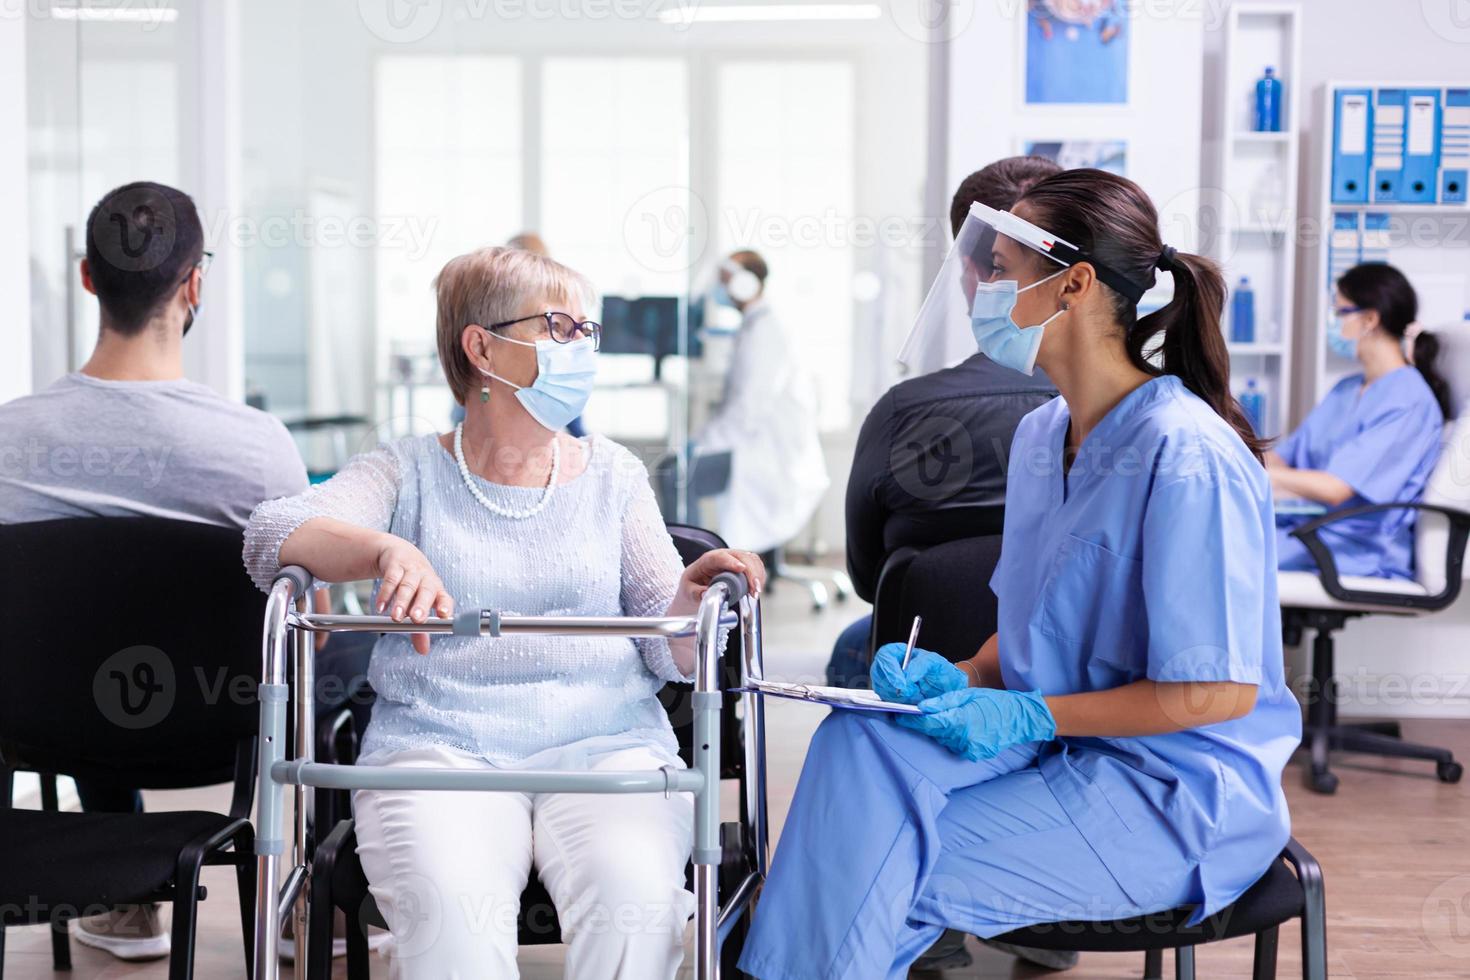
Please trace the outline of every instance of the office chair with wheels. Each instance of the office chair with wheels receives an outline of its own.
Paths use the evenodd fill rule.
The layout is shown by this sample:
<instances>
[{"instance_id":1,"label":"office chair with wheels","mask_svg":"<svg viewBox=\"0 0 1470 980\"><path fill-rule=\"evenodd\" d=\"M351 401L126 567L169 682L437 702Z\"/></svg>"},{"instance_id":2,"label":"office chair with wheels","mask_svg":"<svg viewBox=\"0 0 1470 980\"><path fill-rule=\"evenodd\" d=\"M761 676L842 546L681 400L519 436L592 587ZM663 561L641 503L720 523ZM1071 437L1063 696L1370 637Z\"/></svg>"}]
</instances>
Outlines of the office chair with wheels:
<instances>
[{"instance_id":1,"label":"office chair with wheels","mask_svg":"<svg viewBox=\"0 0 1470 980\"><path fill-rule=\"evenodd\" d=\"M751 758L763 758L761 716L745 719L736 714L742 698L729 690L740 685L739 637L732 631L721 667L722 702L720 744L721 778L739 780L739 820L720 825L722 853L718 871L718 902L721 907L740 907L758 885L766 870L764 777L761 764L750 765ZM311 929L306 976L323 980L331 975L332 913L340 909L347 917L347 975L354 980L365 980L369 970L366 926L388 927L369 891L366 878L356 852L355 823L344 818L316 848L310 881ZM523 893L517 921L520 945L541 945L561 942L560 927L552 900L534 870ZM668 683L660 693L678 742L681 757L688 766L694 763L693 685ZM708 551L726 546L718 536L701 528L674 524L667 527L686 566ZM748 905L744 914L720 929L728 934L720 949L721 974L728 978L741 977L737 964L749 927L750 915ZM747 726L755 733L756 745L745 742ZM753 711L761 711L759 698L752 698Z\"/></svg>"},{"instance_id":2,"label":"office chair with wheels","mask_svg":"<svg viewBox=\"0 0 1470 980\"><path fill-rule=\"evenodd\" d=\"M1465 572L1465 555L1470 526L1470 420L1463 416L1448 429L1446 444L1421 502L1399 502L1359 506L1336 511L1294 529L1291 533L1301 539L1319 566L1317 572L1281 571L1278 580L1284 632L1287 644L1296 646L1307 628L1315 631L1312 652L1312 688L1303 740L1311 750L1306 784L1316 792L1330 794L1337 789L1338 777L1329 770L1331 750L1360 752L1434 762L1437 778L1448 783L1458 782L1464 770L1449 750L1402 741L1398 723L1340 724L1337 718L1334 635L1350 620L1374 614L1412 618L1430 615L1450 607L1458 599ZM1345 518L1405 508L1418 512L1415 535L1416 577L1413 581L1339 575L1331 552L1319 531Z\"/></svg>"},{"instance_id":3,"label":"office chair with wheels","mask_svg":"<svg viewBox=\"0 0 1470 980\"><path fill-rule=\"evenodd\" d=\"M661 457L649 468L663 518L668 524L680 523L688 527L699 520L702 502L719 496L727 491L730 482L733 454L728 451L706 453L691 453L686 463L679 453L671 452Z\"/></svg>"},{"instance_id":4,"label":"office chair with wheels","mask_svg":"<svg viewBox=\"0 0 1470 980\"><path fill-rule=\"evenodd\" d=\"M806 590L811 599L813 612L819 612L827 607L829 598L834 598L840 603L845 603L855 592L852 580L844 569L808 564L794 564L787 560L787 548L783 545L761 555L769 574L768 586L785 580L794 583Z\"/></svg>"},{"instance_id":5,"label":"office chair with wheels","mask_svg":"<svg viewBox=\"0 0 1470 980\"><path fill-rule=\"evenodd\" d=\"M250 965L255 864L251 821L257 721L255 697L264 598L243 573L241 532L205 524L147 518L82 518L0 526L0 630L0 766L4 808L0 810L0 926L51 923L55 968L70 969L66 921L120 905L173 902L171 979L191 977L202 865L234 865L237 875L247 971ZM234 782L229 812L175 811L138 813L57 812L52 773L128 788L175 789ZM9 772L22 769L43 775L43 811L10 809Z\"/></svg>"},{"instance_id":6,"label":"office chair with wheels","mask_svg":"<svg viewBox=\"0 0 1470 980\"><path fill-rule=\"evenodd\" d=\"M693 452L681 471L679 453L669 453L657 460L650 470L665 522L680 522L681 526L692 527L691 522L699 520L702 503L729 491L733 454L729 451ZM798 584L809 593L815 612L825 608L831 596L844 603L854 592L852 581L845 571L809 565L792 564L786 560L786 549L784 545L761 555L767 568L769 586L782 579ZM683 514L678 510L682 502Z\"/></svg>"}]
</instances>

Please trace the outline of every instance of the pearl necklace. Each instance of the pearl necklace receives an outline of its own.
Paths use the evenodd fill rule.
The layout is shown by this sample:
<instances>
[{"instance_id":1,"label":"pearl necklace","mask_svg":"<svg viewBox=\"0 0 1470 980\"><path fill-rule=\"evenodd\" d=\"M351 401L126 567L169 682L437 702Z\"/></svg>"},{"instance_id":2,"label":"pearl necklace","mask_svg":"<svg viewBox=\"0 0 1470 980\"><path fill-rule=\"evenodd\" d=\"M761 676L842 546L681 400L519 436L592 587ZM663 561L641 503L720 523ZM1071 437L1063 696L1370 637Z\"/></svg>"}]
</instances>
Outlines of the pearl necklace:
<instances>
[{"instance_id":1,"label":"pearl necklace","mask_svg":"<svg viewBox=\"0 0 1470 980\"><path fill-rule=\"evenodd\" d=\"M552 445L552 458L550 474L546 487L539 501L527 508L519 510L511 510L503 507L490 500L475 483L464 456L462 445L463 422L456 426L454 437L454 452L459 471L467 488L479 503L496 515L515 520L523 520L534 516L544 509L554 494L557 485L561 460L559 435L554 437Z\"/></svg>"}]
</instances>

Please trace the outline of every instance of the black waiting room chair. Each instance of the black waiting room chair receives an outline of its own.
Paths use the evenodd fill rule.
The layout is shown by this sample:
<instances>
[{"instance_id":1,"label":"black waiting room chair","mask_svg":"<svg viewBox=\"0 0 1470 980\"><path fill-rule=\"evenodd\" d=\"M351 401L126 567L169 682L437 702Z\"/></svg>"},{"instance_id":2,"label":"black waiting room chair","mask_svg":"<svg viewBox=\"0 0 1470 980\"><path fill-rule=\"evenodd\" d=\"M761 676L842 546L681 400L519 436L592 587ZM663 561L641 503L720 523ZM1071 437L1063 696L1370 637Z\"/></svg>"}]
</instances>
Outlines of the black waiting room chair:
<instances>
[{"instance_id":1,"label":"black waiting room chair","mask_svg":"<svg viewBox=\"0 0 1470 980\"><path fill-rule=\"evenodd\" d=\"M250 822L257 724L256 686L265 600L241 567L241 532L211 525L149 518L84 518L0 526L0 773L0 926L51 924L55 968L70 969L67 920L121 905L171 901L173 909L170 978L192 977L197 902L206 896L199 880L201 866L222 864L236 867L246 968L251 958L255 879L254 833ZM55 811L55 773L122 787L175 790L234 781L229 812L76 813ZM12 809L10 788L16 769L42 773L45 810Z\"/></svg>"},{"instance_id":2,"label":"black waiting room chair","mask_svg":"<svg viewBox=\"0 0 1470 980\"><path fill-rule=\"evenodd\" d=\"M368 884L356 852L355 823L350 819L342 819L315 848L310 893L311 913L307 976L313 980L327 980L331 975L332 924L336 910L344 912L347 924L347 976L353 980L366 980L369 973L366 927L388 928L368 889ZM760 866L753 832L756 815L749 810L748 780L758 778L747 771L742 727L736 710L741 696L728 691L739 684L739 637L732 631L721 666L724 706L721 715L721 759L723 779L739 780L739 820L721 825L723 856L718 873L720 905L731 902L737 888ZM553 944L562 941L553 901L533 870L522 898L518 917L519 943L523 946ZM681 757L687 766L693 764L692 684L667 684L660 694L678 741ZM667 527L686 566L708 551L727 547L717 535L705 529L672 523ZM729 980L743 976L736 967L749 927L749 909L735 924L720 950L721 975ZM348 763L353 760L339 756L337 761Z\"/></svg>"},{"instance_id":3,"label":"black waiting room chair","mask_svg":"<svg viewBox=\"0 0 1470 980\"><path fill-rule=\"evenodd\" d=\"M1274 980L1279 927L1295 918L1301 921L1304 980L1325 980L1327 974L1325 907L1322 870L1312 855L1293 838L1277 861L1235 902L1194 926L1187 925L1194 909L1184 908L1124 920L1048 923L1011 931L993 939L1014 945L1047 950L1086 952L1144 952L1146 980L1162 977L1163 951L1174 949L1176 980L1194 980L1194 947L1241 936L1255 936L1254 980ZM955 660L968 658L995 632L998 602L987 585L1001 554L999 535L950 541L924 550L903 547L888 557L881 572L875 597L872 647L905 639L914 615L923 616L923 646Z\"/></svg>"},{"instance_id":4,"label":"black waiting room chair","mask_svg":"<svg viewBox=\"0 0 1470 980\"><path fill-rule=\"evenodd\" d=\"M914 614L924 617L918 645L960 660L973 655L997 629L997 601L987 586L1000 557L1001 537L997 534L948 541L925 548L900 547L888 555L879 573L875 589L868 659L870 664L878 647L890 642L903 642L908 638Z\"/></svg>"}]
</instances>

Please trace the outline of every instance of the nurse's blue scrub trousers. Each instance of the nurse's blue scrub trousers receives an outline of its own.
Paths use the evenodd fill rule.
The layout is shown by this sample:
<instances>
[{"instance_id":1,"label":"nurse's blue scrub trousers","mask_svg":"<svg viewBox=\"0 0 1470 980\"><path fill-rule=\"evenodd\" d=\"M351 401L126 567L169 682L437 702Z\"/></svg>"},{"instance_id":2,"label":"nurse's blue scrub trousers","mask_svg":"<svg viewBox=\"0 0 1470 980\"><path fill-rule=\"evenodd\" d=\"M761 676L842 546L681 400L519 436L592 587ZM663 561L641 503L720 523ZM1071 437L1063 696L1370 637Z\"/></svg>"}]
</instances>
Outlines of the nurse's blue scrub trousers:
<instances>
[{"instance_id":1,"label":"nurse's blue scrub trousers","mask_svg":"<svg viewBox=\"0 0 1470 980\"><path fill-rule=\"evenodd\" d=\"M761 980L902 980L915 959L948 927L986 938L1029 924L1076 919L1110 920L1144 914L1187 904L1190 868L1155 868L1159 881L1175 881L1177 894L1148 909L1134 904L1074 827L1036 766L1039 744L1012 747L990 761L970 762L882 714L836 710L822 723L813 738L768 882L761 893L739 968Z\"/></svg>"}]
</instances>

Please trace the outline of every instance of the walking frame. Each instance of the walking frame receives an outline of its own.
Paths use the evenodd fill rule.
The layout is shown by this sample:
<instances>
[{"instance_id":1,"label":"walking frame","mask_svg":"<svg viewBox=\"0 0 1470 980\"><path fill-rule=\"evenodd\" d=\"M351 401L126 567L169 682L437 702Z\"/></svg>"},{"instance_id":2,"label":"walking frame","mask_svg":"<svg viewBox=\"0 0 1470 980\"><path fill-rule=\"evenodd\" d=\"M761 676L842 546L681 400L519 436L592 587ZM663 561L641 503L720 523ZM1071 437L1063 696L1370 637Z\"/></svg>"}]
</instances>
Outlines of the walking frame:
<instances>
[{"instance_id":1,"label":"walking frame","mask_svg":"<svg viewBox=\"0 0 1470 980\"><path fill-rule=\"evenodd\" d=\"M307 788L586 793L691 793L694 797L695 980L718 980L720 947L743 915L748 915L769 866L763 704L759 695L741 694L746 775L744 808L753 833L752 869L719 908L717 874L723 854L720 836L720 742L722 701L719 638L720 627L739 625L741 642L740 685L763 676L760 602L747 591L744 577L722 572L709 586L694 617L512 616L481 608L418 623L382 616L309 614L293 608L312 586L312 576L299 566L287 566L276 575L267 601L262 649L256 835L257 877L252 974L255 980L278 980L278 944L288 909L298 945L307 938L312 797ZM442 634L497 637L518 634L554 636L696 637L696 663L692 704L694 732L693 766L640 771L451 770L324 764L313 761L313 633L342 631ZM292 788L295 816L288 864L283 873L281 857L286 853L284 805L287 786ZM296 980L304 980L308 958L300 947L294 960ZM287 753L287 711L294 712L294 747ZM287 682L288 643L294 670L294 703Z\"/></svg>"}]
</instances>

